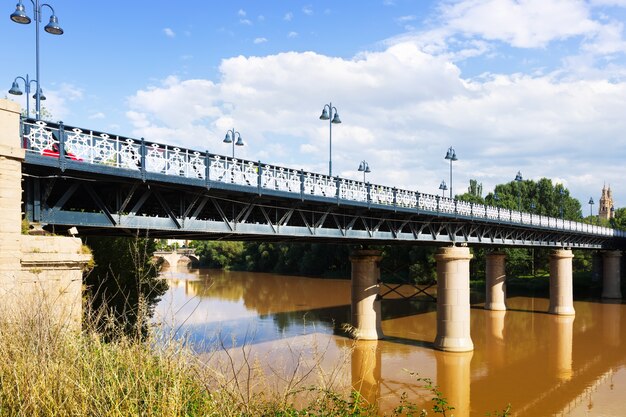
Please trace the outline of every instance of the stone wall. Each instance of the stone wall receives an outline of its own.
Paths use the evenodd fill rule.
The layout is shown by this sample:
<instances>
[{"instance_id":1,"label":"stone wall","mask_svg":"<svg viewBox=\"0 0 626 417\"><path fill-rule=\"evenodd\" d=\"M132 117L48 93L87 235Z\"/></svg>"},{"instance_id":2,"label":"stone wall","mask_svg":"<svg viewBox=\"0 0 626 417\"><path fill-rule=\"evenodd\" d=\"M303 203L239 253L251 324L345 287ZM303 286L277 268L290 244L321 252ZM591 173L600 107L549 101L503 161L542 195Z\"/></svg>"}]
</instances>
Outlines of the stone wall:
<instances>
[{"instance_id":1,"label":"stone wall","mask_svg":"<svg viewBox=\"0 0 626 417\"><path fill-rule=\"evenodd\" d=\"M0 317L9 319L12 315L25 314L56 320L62 323L69 323L73 327L80 323L82 311L82 272L91 259L91 254L83 248L81 240L77 238L58 236L31 236L21 234L22 210L22 163L24 159L24 151L20 146L19 122L20 108L16 103L0 99Z\"/></svg>"}]
</instances>

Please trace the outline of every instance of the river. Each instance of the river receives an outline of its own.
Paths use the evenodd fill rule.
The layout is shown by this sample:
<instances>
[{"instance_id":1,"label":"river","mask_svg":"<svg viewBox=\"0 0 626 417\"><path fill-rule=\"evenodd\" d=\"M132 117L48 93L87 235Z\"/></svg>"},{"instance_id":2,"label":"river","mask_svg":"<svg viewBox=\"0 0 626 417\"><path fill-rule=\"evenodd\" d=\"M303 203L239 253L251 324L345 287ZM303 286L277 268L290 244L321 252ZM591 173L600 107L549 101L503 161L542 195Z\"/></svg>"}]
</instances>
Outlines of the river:
<instances>
[{"instance_id":1,"label":"river","mask_svg":"<svg viewBox=\"0 0 626 417\"><path fill-rule=\"evenodd\" d=\"M626 347L623 337L626 333L626 304L603 303L598 300L575 301L576 317L547 315L548 302L546 298L512 297L507 299L509 309L505 312L485 311L480 303L471 304L471 333L475 348L473 352L464 354L440 352L431 348L436 332L436 304L431 301L382 300L384 340L371 342L349 340L338 330L350 317L350 280L330 280L257 273L196 269L175 269L162 272L171 286L155 309L155 320L189 340L200 353L208 355L216 351L243 352L273 375L291 375L291 382L303 384L322 378L324 384L346 392L353 388L358 389L367 400L377 404L381 413L388 412L396 405L402 392L421 407L429 409L431 396L416 378L431 378L454 408L454 417L484 416L488 412L504 409L510 402L513 416L612 416L626 416ZM299 373L308 367L319 369L297 378L292 375L297 363Z\"/></svg>"}]
</instances>

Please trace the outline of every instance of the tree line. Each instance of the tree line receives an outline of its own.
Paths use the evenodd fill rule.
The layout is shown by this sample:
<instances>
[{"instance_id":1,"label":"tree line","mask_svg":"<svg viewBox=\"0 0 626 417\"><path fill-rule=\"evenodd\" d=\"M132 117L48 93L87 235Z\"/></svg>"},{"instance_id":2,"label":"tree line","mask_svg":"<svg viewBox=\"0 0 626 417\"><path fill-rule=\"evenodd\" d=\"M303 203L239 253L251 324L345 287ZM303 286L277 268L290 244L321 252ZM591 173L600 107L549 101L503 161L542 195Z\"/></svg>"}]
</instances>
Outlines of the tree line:
<instances>
[{"instance_id":1,"label":"tree line","mask_svg":"<svg viewBox=\"0 0 626 417\"><path fill-rule=\"evenodd\" d=\"M310 243L237 242L217 241L192 241L190 246L194 248L202 266L215 268L325 277L350 277L349 253L358 246L341 244ZM554 184L547 177L536 181L532 180L514 181L496 186L494 190L483 196L482 184L472 179L466 192L455 197L460 200L527 212L569 220L587 222L626 230L626 208L615 210L615 218L608 221L593 215L584 217L580 202L571 196L569 190L561 184ZM436 281L435 247L410 245L372 245L367 248L382 250L381 272L383 279L427 283ZM521 248L506 248L502 250L507 254L507 275L512 276L529 276L544 275L548 273L550 249L544 248L529 249ZM484 277L485 267L485 251L492 250L473 246L472 277ZM576 251L574 261L575 270L590 270L592 253L588 251Z\"/></svg>"}]
</instances>

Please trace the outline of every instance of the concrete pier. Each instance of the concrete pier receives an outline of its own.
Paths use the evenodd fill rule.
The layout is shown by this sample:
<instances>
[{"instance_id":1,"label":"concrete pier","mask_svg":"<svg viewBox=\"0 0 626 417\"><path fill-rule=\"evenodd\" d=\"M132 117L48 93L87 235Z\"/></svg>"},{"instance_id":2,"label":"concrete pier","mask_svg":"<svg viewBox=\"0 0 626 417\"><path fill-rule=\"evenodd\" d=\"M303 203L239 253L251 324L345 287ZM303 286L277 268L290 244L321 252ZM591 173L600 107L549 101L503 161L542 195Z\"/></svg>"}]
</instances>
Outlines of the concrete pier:
<instances>
[{"instance_id":1,"label":"concrete pier","mask_svg":"<svg viewBox=\"0 0 626 417\"><path fill-rule=\"evenodd\" d=\"M379 296L379 286L380 270L379 263L381 259L381 252L377 250L356 250L351 254L350 259L352 264L351 281L351 313L353 330L352 335L355 339L370 340L377 340L384 337L381 325L381 308Z\"/></svg>"},{"instance_id":2,"label":"concrete pier","mask_svg":"<svg viewBox=\"0 0 626 417\"><path fill-rule=\"evenodd\" d=\"M574 315L575 311L573 305L573 281L572 260L574 256L571 250L567 249L553 250L550 256L550 300L549 313L559 315Z\"/></svg>"},{"instance_id":3,"label":"concrete pier","mask_svg":"<svg viewBox=\"0 0 626 417\"><path fill-rule=\"evenodd\" d=\"M614 251L606 251L602 252L603 276L603 285L602 298L613 299L622 299L621 286L621 252L616 250Z\"/></svg>"},{"instance_id":4,"label":"concrete pier","mask_svg":"<svg viewBox=\"0 0 626 417\"><path fill-rule=\"evenodd\" d=\"M470 333L469 262L472 257L468 247L445 247L439 249L435 257L437 261L437 333L434 345L439 350L455 352L465 352L473 350L473 344Z\"/></svg>"},{"instance_id":5,"label":"concrete pier","mask_svg":"<svg viewBox=\"0 0 626 417\"><path fill-rule=\"evenodd\" d=\"M501 252L493 252L486 255L486 298L484 308L488 310L506 310L506 284L505 261L506 255Z\"/></svg>"}]
</instances>

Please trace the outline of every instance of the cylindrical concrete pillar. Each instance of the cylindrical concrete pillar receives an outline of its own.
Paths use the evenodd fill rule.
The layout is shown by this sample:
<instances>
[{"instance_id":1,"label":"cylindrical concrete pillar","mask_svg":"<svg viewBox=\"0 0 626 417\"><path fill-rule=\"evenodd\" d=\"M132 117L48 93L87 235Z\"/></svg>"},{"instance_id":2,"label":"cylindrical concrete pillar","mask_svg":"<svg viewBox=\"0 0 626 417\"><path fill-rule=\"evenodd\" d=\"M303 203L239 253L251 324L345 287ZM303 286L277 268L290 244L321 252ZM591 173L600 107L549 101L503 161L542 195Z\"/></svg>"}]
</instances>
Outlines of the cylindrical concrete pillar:
<instances>
[{"instance_id":1,"label":"cylindrical concrete pillar","mask_svg":"<svg viewBox=\"0 0 626 417\"><path fill-rule=\"evenodd\" d=\"M486 255L486 298L484 308L488 310L506 310L506 289L505 254L500 252L493 252Z\"/></svg>"},{"instance_id":2,"label":"cylindrical concrete pillar","mask_svg":"<svg viewBox=\"0 0 626 417\"><path fill-rule=\"evenodd\" d=\"M552 317L552 331L551 338L552 340L550 352L550 362L553 367L554 376L561 381L567 381L571 379L573 374L572 366L573 342L573 325L575 318L574 316L560 316L556 317Z\"/></svg>"},{"instance_id":3,"label":"cylindrical concrete pillar","mask_svg":"<svg viewBox=\"0 0 626 417\"><path fill-rule=\"evenodd\" d=\"M603 263L603 285L602 298L620 299L622 298L621 289L621 272L620 268L621 260L621 252L617 250L613 251L608 251L602 252Z\"/></svg>"},{"instance_id":4,"label":"cylindrical concrete pillar","mask_svg":"<svg viewBox=\"0 0 626 417\"><path fill-rule=\"evenodd\" d=\"M351 366L352 386L353 390L359 392L369 405L376 405L380 396L381 368L381 350L378 341L357 340L354 344L351 357Z\"/></svg>"},{"instance_id":5,"label":"cylindrical concrete pillar","mask_svg":"<svg viewBox=\"0 0 626 417\"><path fill-rule=\"evenodd\" d=\"M470 414L470 400L471 370L470 366L473 352L436 352L437 368L437 378L436 382L443 396L447 401L449 406L454 407L453 414L457 417L468 417Z\"/></svg>"},{"instance_id":6,"label":"cylindrical concrete pillar","mask_svg":"<svg viewBox=\"0 0 626 417\"><path fill-rule=\"evenodd\" d=\"M550 300L549 313L559 315L574 315L575 311L573 305L573 281L572 260L574 256L571 250L567 249L559 249L552 251L550 258Z\"/></svg>"},{"instance_id":7,"label":"cylindrical concrete pillar","mask_svg":"<svg viewBox=\"0 0 626 417\"><path fill-rule=\"evenodd\" d=\"M434 344L435 348L446 351L457 352L473 351L473 344L470 333L470 304L469 281L469 262L472 257L468 247L445 247L439 249L435 257L437 261L437 334Z\"/></svg>"},{"instance_id":8,"label":"cylindrical concrete pillar","mask_svg":"<svg viewBox=\"0 0 626 417\"><path fill-rule=\"evenodd\" d=\"M380 275L379 263L381 259L381 252L377 250L358 250L351 253L350 260L352 264L351 281L351 310L353 331L352 334L353 338L368 340L375 340L383 338L381 323L381 309L379 295L379 284L378 282Z\"/></svg>"}]
</instances>

